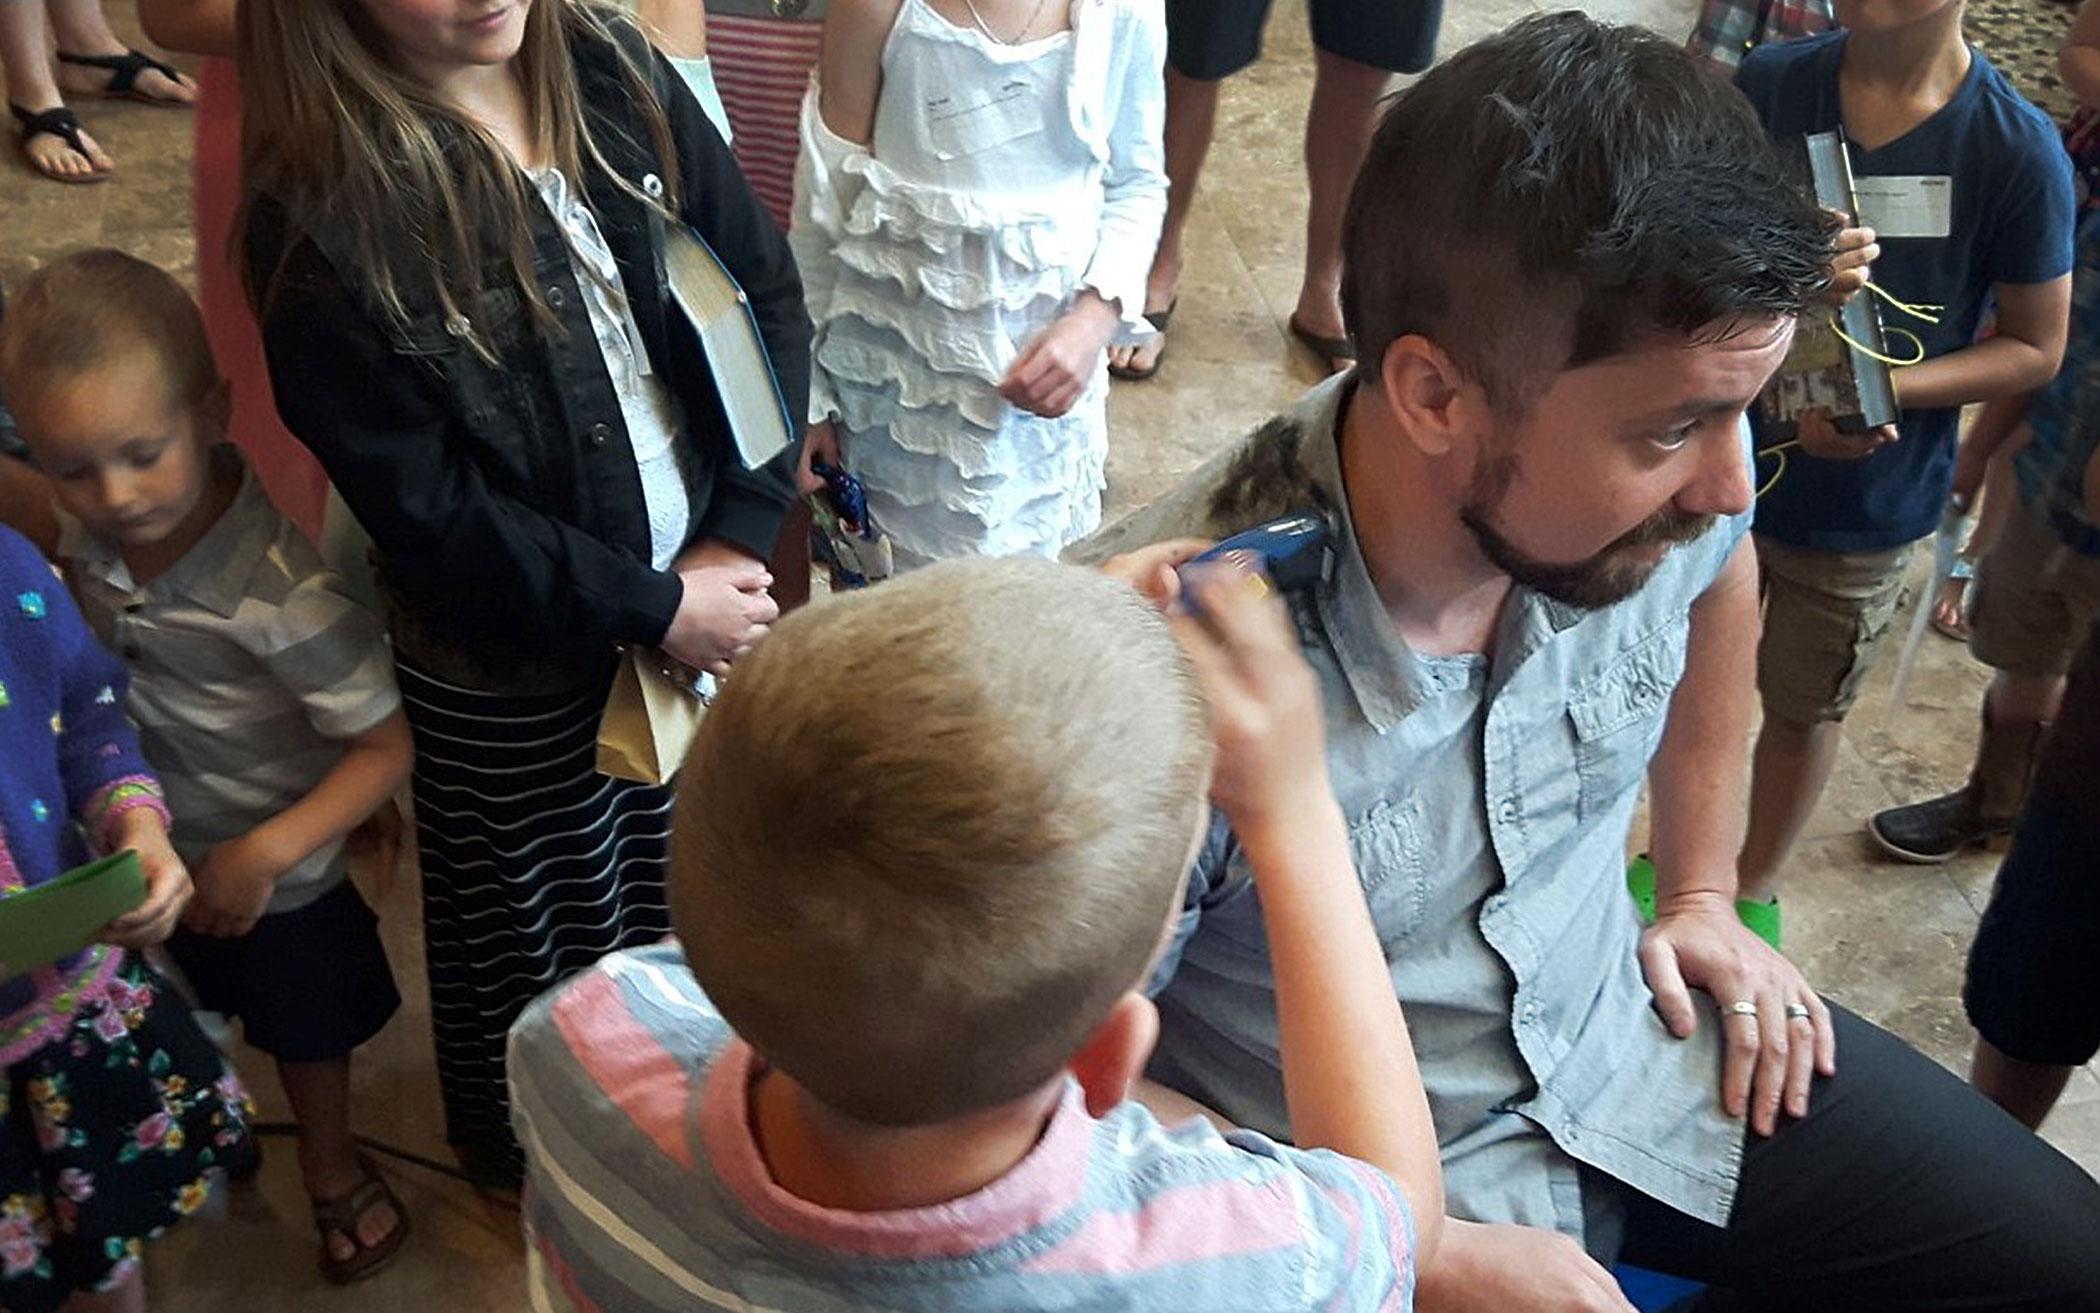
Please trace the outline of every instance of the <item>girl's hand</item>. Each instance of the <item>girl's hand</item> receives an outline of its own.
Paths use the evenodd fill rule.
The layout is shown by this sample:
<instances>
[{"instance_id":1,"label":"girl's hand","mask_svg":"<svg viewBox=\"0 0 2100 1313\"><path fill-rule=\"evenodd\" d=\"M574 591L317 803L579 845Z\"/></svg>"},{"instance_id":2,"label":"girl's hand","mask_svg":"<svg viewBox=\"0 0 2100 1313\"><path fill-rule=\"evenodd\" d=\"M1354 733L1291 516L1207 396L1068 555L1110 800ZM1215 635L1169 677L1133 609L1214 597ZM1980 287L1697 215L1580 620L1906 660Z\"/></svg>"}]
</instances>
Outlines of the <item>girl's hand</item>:
<instances>
[{"instance_id":1,"label":"girl's hand","mask_svg":"<svg viewBox=\"0 0 2100 1313\"><path fill-rule=\"evenodd\" d=\"M174 929L192 895L192 882L186 867L169 844L159 815L148 808L135 808L120 818L115 850L129 848L138 852L148 891L146 901L131 912L111 922L102 935L103 941L121 947L140 949L164 941Z\"/></svg>"},{"instance_id":2,"label":"girl's hand","mask_svg":"<svg viewBox=\"0 0 2100 1313\"><path fill-rule=\"evenodd\" d=\"M843 466L836 427L833 421L827 420L810 425L806 432L796 476L797 493L806 495L823 491L826 482L813 471L814 463L823 463L836 467Z\"/></svg>"},{"instance_id":3,"label":"girl's hand","mask_svg":"<svg viewBox=\"0 0 2100 1313\"><path fill-rule=\"evenodd\" d=\"M1114 335L1119 321L1115 308L1090 289L1081 293L1076 303L1033 340L1016 357L1000 387L1001 396L1016 407L1045 418L1056 418L1070 412L1102 366L1103 354Z\"/></svg>"},{"instance_id":4,"label":"girl's hand","mask_svg":"<svg viewBox=\"0 0 2100 1313\"><path fill-rule=\"evenodd\" d=\"M1797 418L1796 440L1803 451L1819 458L1834 460L1857 460L1866 458L1882 447L1899 439L1896 425L1883 425L1859 434L1846 433L1837 429L1827 411L1819 407L1801 411Z\"/></svg>"},{"instance_id":5,"label":"girl's hand","mask_svg":"<svg viewBox=\"0 0 2100 1313\"><path fill-rule=\"evenodd\" d=\"M224 938L240 937L252 930L266 909L278 881L293 864L272 850L264 831L255 830L217 845L207 854L195 877L196 895L182 919L185 926L198 933Z\"/></svg>"},{"instance_id":6,"label":"girl's hand","mask_svg":"<svg viewBox=\"0 0 2100 1313\"><path fill-rule=\"evenodd\" d=\"M678 572L685 591L680 606L659 647L666 655L693 669L724 677L732 663L762 639L780 612L767 590L773 579L763 564L737 554L734 563L712 563L735 549L705 543L679 561Z\"/></svg>"},{"instance_id":7,"label":"girl's hand","mask_svg":"<svg viewBox=\"0 0 2100 1313\"><path fill-rule=\"evenodd\" d=\"M1334 807L1326 766L1322 702L1318 679L1305 659L1286 609L1265 577L1233 564L1194 566L1186 583L1198 609L1170 616L1170 622L1202 684L1218 753L1211 794L1244 843L1253 844L1264 830L1324 815Z\"/></svg>"},{"instance_id":8,"label":"girl's hand","mask_svg":"<svg viewBox=\"0 0 2100 1313\"><path fill-rule=\"evenodd\" d=\"M1835 257L1832 263L1832 282L1825 294L1826 301L1832 305L1842 304L1863 289L1869 278L1869 267L1880 254L1875 232L1871 228L1847 226L1838 233L1835 240Z\"/></svg>"}]
</instances>

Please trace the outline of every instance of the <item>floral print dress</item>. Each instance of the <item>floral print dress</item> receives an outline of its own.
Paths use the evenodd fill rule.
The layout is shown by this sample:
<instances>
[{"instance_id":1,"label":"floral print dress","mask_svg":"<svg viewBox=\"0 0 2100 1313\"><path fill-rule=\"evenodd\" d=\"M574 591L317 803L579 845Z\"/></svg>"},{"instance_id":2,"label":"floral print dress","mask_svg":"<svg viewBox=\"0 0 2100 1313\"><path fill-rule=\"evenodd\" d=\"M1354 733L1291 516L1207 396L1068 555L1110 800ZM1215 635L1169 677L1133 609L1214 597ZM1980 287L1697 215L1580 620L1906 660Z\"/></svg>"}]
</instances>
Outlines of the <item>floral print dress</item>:
<instances>
[{"instance_id":1,"label":"floral print dress","mask_svg":"<svg viewBox=\"0 0 2100 1313\"><path fill-rule=\"evenodd\" d=\"M54 1313L78 1290L112 1290L135 1275L145 1244L205 1203L221 1169L248 1160L251 1105L238 1080L170 987L141 960L117 948L98 944L58 964L13 964L0 981L0 1306L10 1313ZM96 645L64 589L25 539L0 528L0 740L9 746L0 756L0 895L52 879L103 843L111 821L136 806L162 809L159 790L122 715L122 665Z\"/></svg>"}]
</instances>

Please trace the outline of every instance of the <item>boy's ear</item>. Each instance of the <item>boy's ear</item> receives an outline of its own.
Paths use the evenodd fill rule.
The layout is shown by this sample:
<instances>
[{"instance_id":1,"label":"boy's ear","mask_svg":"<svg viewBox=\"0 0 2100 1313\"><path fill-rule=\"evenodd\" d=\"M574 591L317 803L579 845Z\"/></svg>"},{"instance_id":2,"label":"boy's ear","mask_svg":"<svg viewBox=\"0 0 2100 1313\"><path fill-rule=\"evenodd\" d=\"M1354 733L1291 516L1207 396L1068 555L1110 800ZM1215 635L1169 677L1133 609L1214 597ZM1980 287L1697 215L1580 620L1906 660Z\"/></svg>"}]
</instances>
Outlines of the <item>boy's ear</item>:
<instances>
[{"instance_id":1,"label":"boy's ear","mask_svg":"<svg viewBox=\"0 0 2100 1313\"><path fill-rule=\"evenodd\" d=\"M1068 1065L1084 1091L1088 1113L1098 1118L1105 1115L1126 1099L1131 1086L1142 1074L1159 1035L1158 1013L1150 1000L1133 991L1122 996L1105 1019L1091 1033Z\"/></svg>"}]
</instances>

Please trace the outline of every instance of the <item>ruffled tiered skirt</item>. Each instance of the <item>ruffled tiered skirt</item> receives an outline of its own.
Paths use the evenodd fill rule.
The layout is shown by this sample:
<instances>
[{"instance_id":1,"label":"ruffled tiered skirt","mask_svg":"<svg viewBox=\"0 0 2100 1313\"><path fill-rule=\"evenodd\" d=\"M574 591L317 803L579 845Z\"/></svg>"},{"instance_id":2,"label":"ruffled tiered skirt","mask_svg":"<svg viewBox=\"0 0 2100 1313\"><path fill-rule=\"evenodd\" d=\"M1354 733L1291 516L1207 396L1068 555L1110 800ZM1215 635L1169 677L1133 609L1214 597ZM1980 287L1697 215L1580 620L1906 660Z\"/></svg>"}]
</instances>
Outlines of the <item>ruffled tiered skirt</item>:
<instances>
[{"instance_id":1,"label":"ruffled tiered skirt","mask_svg":"<svg viewBox=\"0 0 2100 1313\"><path fill-rule=\"evenodd\" d=\"M901 565L968 555L1053 554L1099 525L1106 456L1106 374L1097 364L1087 390L1067 414L1051 420L1020 411L1000 397L999 386L1015 357L1069 306L1096 243L1098 202L1079 195L989 199L922 186L862 153L844 161L846 210L837 216L836 284L815 353L835 392L845 461L867 486L873 515L894 539Z\"/></svg>"}]
</instances>

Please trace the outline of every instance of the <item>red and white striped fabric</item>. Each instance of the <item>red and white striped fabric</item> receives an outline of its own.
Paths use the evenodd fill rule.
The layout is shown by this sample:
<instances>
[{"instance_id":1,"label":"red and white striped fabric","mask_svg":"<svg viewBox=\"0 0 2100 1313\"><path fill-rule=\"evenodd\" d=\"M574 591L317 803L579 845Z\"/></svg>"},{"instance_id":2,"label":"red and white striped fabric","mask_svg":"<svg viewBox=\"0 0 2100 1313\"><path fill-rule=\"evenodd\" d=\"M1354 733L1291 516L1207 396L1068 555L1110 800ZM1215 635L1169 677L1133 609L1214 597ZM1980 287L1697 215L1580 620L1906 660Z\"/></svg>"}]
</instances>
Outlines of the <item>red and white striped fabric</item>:
<instances>
[{"instance_id":1,"label":"red and white striped fabric","mask_svg":"<svg viewBox=\"0 0 2100 1313\"><path fill-rule=\"evenodd\" d=\"M717 84L732 125L735 157L757 195L784 229L790 224L794 176L799 144L798 123L802 102L819 53L822 23L817 21L710 14L707 29L707 46Z\"/></svg>"}]
</instances>

